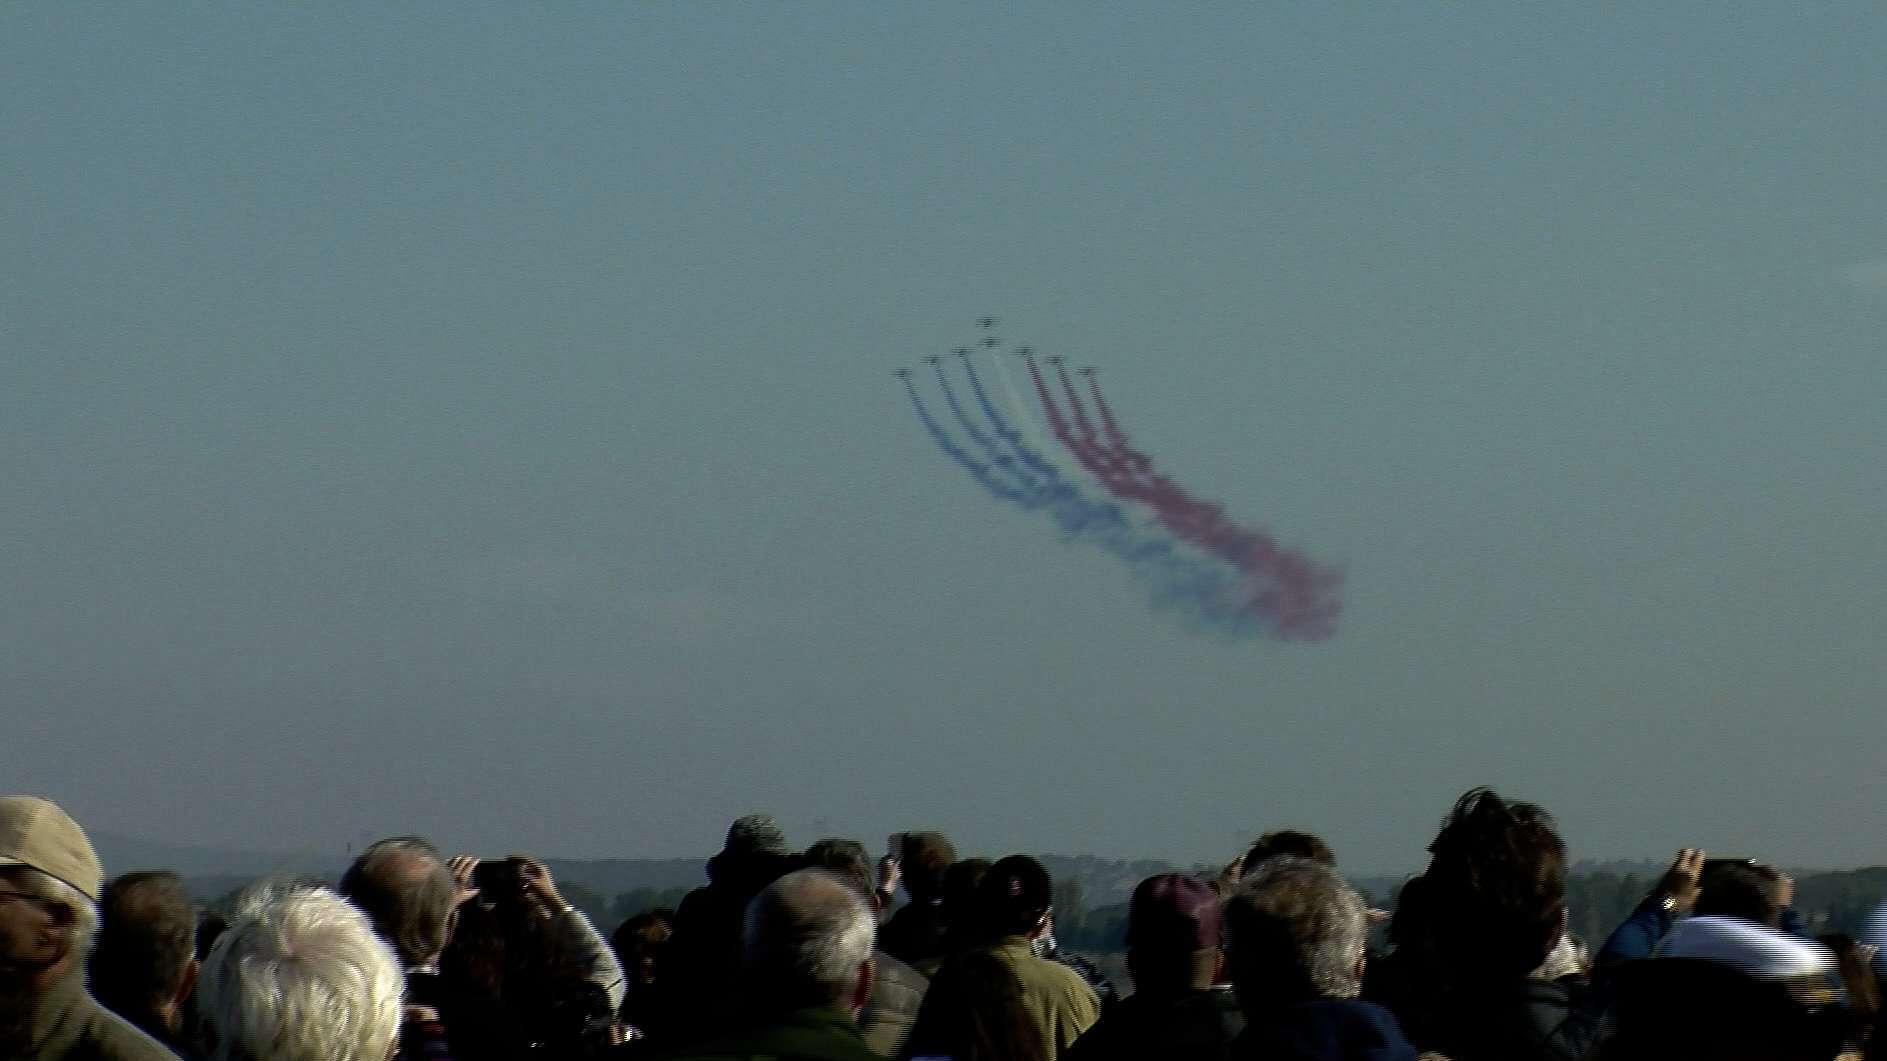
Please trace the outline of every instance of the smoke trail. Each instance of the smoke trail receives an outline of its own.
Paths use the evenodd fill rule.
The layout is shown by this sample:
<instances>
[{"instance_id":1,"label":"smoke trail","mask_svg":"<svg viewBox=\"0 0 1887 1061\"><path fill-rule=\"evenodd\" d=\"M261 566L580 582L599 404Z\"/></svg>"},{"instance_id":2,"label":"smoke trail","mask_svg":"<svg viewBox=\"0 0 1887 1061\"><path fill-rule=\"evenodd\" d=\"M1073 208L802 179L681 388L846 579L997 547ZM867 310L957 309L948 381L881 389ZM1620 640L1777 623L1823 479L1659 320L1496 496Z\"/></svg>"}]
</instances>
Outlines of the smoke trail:
<instances>
[{"instance_id":1,"label":"smoke trail","mask_svg":"<svg viewBox=\"0 0 1887 1061\"><path fill-rule=\"evenodd\" d=\"M1157 609L1178 613L1193 626L1228 636L1249 636L1262 630L1244 604L1237 575L1217 562L1183 553L1167 538L1137 530L1116 504L1091 501L1053 474L1036 493L1018 491L990 474L990 467L975 459L933 418L908 374L903 381L914 410L934 443L992 496L1031 511L1044 511L1054 519L1065 542L1096 545L1124 562Z\"/></svg>"},{"instance_id":2,"label":"smoke trail","mask_svg":"<svg viewBox=\"0 0 1887 1061\"><path fill-rule=\"evenodd\" d=\"M1097 434L1073 385L1064 363L1057 359L1055 363L1056 372L1076 427L1090 456L1097 462L1106 466L1111 474L1124 479L1131 474L1117 459L1111 448L1103 448L1098 439Z\"/></svg>"},{"instance_id":3,"label":"smoke trail","mask_svg":"<svg viewBox=\"0 0 1887 1061\"><path fill-rule=\"evenodd\" d=\"M1015 478L1019 489L1032 493L1040 491L1042 485L1025 470L1017 467L1017 456L981 432L963 408L942 366L941 360L931 362L938 384L956 423L971 440L988 457L990 464Z\"/></svg>"},{"instance_id":4,"label":"smoke trail","mask_svg":"<svg viewBox=\"0 0 1887 1061\"><path fill-rule=\"evenodd\" d=\"M1059 377L1075 420L1073 427L1058 406L1032 357L1026 360L1043 410L1058 441L1116 497L1145 504L1162 528L1234 566L1245 576L1245 608L1280 638L1316 640L1330 637L1340 605L1334 595L1341 574L1316 565L1301 555L1283 551L1269 535L1228 522L1221 506L1194 499L1162 476L1138 476L1127 470L1128 462L1115 446L1104 451L1090 433L1077 438L1086 416L1064 368Z\"/></svg>"},{"instance_id":5,"label":"smoke trail","mask_svg":"<svg viewBox=\"0 0 1887 1061\"><path fill-rule=\"evenodd\" d=\"M956 351L961 358L975 398L983 414L999 438L1003 439L1019 459L1042 477L1060 479L1056 469L1024 442L1019 432L1000 415L986 392L966 348Z\"/></svg>"},{"instance_id":6,"label":"smoke trail","mask_svg":"<svg viewBox=\"0 0 1887 1061\"><path fill-rule=\"evenodd\" d=\"M1132 446L1130 438L1121 429L1092 374L1088 386L1108 439L1113 465L1125 469L1135 495L1168 518L1161 521L1187 539L1249 572L1262 588L1254 599L1275 616L1281 636L1319 640L1332 634L1341 605L1335 594L1341 583L1341 572L1315 563L1303 554L1282 548L1271 535L1260 529L1243 526L1228 518L1222 505L1198 499L1156 469L1149 457Z\"/></svg>"},{"instance_id":7,"label":"smoke trail","mask_svg":"<svg viewBox=\"0 0 1887 1061\"><path fill-rule=\"evenodd\" d=\"M1001 499L1021 504L1031 504L1031 496L999 480L991 474L989 466L978 461L959 446L953 438L936 422L923 402L910 378L905 376L904 383L915 411L934 443L954 461L966 470L974 480L992 494Z\"/></svg>"}]
</instances>

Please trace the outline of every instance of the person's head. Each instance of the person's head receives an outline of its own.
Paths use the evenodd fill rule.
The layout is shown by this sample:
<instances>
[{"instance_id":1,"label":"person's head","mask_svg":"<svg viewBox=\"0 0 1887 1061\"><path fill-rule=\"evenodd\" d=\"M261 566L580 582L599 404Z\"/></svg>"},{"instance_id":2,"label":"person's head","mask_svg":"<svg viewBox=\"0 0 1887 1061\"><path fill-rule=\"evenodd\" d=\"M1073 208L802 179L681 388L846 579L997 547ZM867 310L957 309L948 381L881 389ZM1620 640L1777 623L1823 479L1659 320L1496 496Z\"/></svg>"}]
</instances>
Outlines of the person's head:
<instances>
[{"instance_id":1,"label":"person's head","mask_svg":"<svg viewBox=\"0 0 1887 1061\"><path fill-rule=\"evenodd\" d=\"M755 814L739 818L730 825L722 850L708 861L707 871L711 884L717 889L744 900L758 892L783 874L799 867L799 856L788 848L784 833L771 816Z\"/></svg>"},{"instance_id":2,"label":"person's head","mask_svg":"<svg viewBox=\"0 0 1887 1061\"><path fill-rule=\"evenodd\" d=\"M1127 936L1127 962L1138 992L1153 993L1208 989L1222 970L1220 897L1210 884L1188 875L1169 873L1147 878L1135 890L1129 904Z\"/></svg>"},{"instance_id":3,"label":"person's head","mask_svg":"<svg viewBox=\"0 0 1887 1061\"><path fill-rule=\"evenodd\" d=\"M1354 998L1360 990L1367 932L1367 911L1361 896L1331 868L1318 862L1287 857L1268 860L1242 882L1225 904L1224 913L1228 970L1243 1007L1248 1011L1308 1000Z\"/></svg>"},{"instance_id":4,"label":"person's head","mask_svg":"<svg viewBox=\"0 0 1887 1061\"><path fill-rule=\"evenodd\" d=\"M199 1006L216 1061L386 1061L395 1047L400 1026L403 979L396 957L362 912L331 891L306 886L263 884L240 896L226 928L204 964L199 983Z\"/></svg>"},{"instance_id":5,"label":"person's head","mask_svg":"<svg viewBox=\"0 0 1887 1061\"><path fill-rule=\"evenodd\" d=\"M941 833L929 831L904 833L899 853L900 869L904 886L914 901L930 901L943 897L945 872L956 862L956 852L950 841Z\"/></svg>"},{"instance_id":6,"label":"person's head","mask_svg":"<svg viewBox=\"0 0 1887 1061\"><path fill-rule=\"evenodd\" d=\"M104 873L84 831L56 805L34 796L0 796L0 982L11 995L31 995L81 969L98 931L97 903Z\"/></svg>"},{"instance_id":7,"label":"person's head","mask_svg":"<svg viewBox=\"0 0 1887 1061\"><path fill-rule=\"evenodd\" d=\"M180 878L171 872L149 871L126 874L112 880L104 889L101 905L101 928L88 964L89 981L96 999L109 1008L158 1037L175 1037L180 1031L184 1004L195 985L199 967L194 948L197 928L196 910Z\"/></svg>"},{"instance_id":8,"label":"person's head","mask_svg":"<svg viewBox=\"0 0 1887 1061\"><path fill-rule=\"evenodd\" d=\"M664 908L639 913L627 919L612 933L610 942L631 985L646 987L659 979L662 949L673 932L673 911Z\"/></svg>"},{"instance_id":9,"label":"person's head","mask_svg":"<svg viewBox=\"0 0 1887 1061\"><path fill-rule=\"evenodd\" d=\"M1324 840L1310 833L1294 830L1280 830L1263 834L1253 844L1241 862L1242 872L1253 872L1264 862L1272 858L1290 857L1316 861L1334 868L1337 864L1334 852Z\"/></svg>"},{"instance_id":10,"label":"person's head","mask_svg":"<svg viewBox=\"0 0 1887 1061\"><path fill-rule=\"evenodd\" d=\"M339 892L367 915L381 937L392 947L405 969L433 965L446 946L454 921L459 889L444 858L428 841L408 836L381 840L368 847L350 866L339 883Z\"/></svg>"},{"instance_id":11,"label":"person's head","mask_svg":"<svg viewBox=\"0 0 1887 1061\"><path fill-rule=\"evenodd\" d=\"M1419 892L1437 958L1447 964L1450 977L1468 980L1499 980L1523 977L1542 964L1557 943L1565 927L1566 854L1552 817L1534 804L1508 801L1489 789L1477 788L1460 797L1429 848L1432 857Z\"/></svg>"},{"instance_id":12,"label":"person's head","mask_svg":"<svg viewBox=\"0 0 1887 1061\"><path fill-rule=\"evenodd\" d=\"M1052 878L1040 862L1026 855L1010 855L992 864L977 886L975 903L977 920L984 932L995 937L1020 936L1033 940L1047 930L1052 902Z\"/></svg>"},{"instance_id":13,"label":"person's head","mask_svg":"<svg viewBox=\"0 0 1887 1061\"><path fill-rule=\"evenodd\" d=\"M1784 890L1787 878L1773 867L1751 860L1711 860L1706 862L1699 880L1699 891L1693 910L1694 915L1734 917L1779 929L1783 911L1787 904Z\"/></svg>"},{"instance_id":14,"label":"person's head","mask_svg":"<svg viewBox=\"0 0 1887 1061\"><path fill-rule=\"evenodd\" d=\"M743 935L743 972L755 995L782 1009L828 1006L855 1016L869 996L873 975L872 955L875 941L875 917L851 885L826 870L809 868L788 873L761 891L747 906Z\"/></svg>"},{"instance_id":15,"label":"person's head","mask_svg":"<svg viewBox=\"0 0 1887 1061\"><path fill-rule=\"evenodd\" d=\"M803 857L806 867L824 869L848 883L876 910L879 904L874 884L873 863L864 844L854 840L829 838L817 842L807 849Z\"/></svg>"}]
</instances>

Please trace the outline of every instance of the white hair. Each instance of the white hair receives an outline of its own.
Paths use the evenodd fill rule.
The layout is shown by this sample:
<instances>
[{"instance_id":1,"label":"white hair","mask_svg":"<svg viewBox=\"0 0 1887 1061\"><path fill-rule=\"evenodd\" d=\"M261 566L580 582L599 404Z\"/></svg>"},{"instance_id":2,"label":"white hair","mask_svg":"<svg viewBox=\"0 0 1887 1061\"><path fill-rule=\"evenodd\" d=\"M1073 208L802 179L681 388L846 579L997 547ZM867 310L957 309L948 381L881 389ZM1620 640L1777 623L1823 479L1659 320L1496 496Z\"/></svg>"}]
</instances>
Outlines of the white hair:
<instances>
[{"instance_id":1,"label":"white hair","mask_svg":"<svg viewBox=\"0 0 1887 1061\"><path fill-rule=\"evenodd\" d=\"M1334 870L1318 862L1294 857L1267 859L1256 874L1245 877L1225 907L1225 926L1233 975L1242 993L1246 984L1286 985L1325 998L1353 998L1360 992L1359 963L1366 951L1367 911L1361 896Z\"/></svg>"},{"instance_id":2,"label":"white hair","mask_svg":"<svg viewBox=\"0 0 1887 1061\"><path fill-rule=\"evenodd\" d=\"M201 972L198 989L200 1007L214 1042L215 1061L387 1061L398 1037L404 984L397 960L363 914L329 890L301 885L267 884L238 898L229 926L211 952Z\"/></svg>"},{"instance_id":3,"label":"white hair","mask_svg":"<svg viewBox=\"0 0 1887 1061\"><path fill-rule=\"evenodd\" d=\"M857 981L860 967L871 960L875 942L875 917L856 890L835 874L811 867L787 874L761 892L747 907L744 930L744 963L750 975L761 979L760 988L790 1002L840 1002Z\"/></svg>"},{"instance_id":4,"label":"white hair","mask_svg":"<svg viewBox=\"0 0 1887 1061\"><path fill-rule=\"evenodd\" d=\"M23 872L16 878L22 885L24 890L38 898L65 907L70 913L71 921L64 926L70 951L82 957L88 955L94 945L100 926L100 916L95 902L71 884L31 867L19 867Z\"/></svg>"}]
</instances>

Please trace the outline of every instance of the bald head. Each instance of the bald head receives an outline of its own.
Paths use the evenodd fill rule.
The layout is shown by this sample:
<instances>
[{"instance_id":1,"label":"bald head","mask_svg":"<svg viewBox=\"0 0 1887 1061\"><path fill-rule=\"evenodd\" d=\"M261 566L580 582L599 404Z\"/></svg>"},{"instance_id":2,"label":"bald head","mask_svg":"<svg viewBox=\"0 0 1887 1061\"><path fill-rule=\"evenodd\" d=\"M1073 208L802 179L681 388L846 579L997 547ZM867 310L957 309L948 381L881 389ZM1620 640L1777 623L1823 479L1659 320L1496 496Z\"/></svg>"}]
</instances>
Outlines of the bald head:
<instances>
[{"instance_id":1,"label":"bald head","mask_svg":"<svg viewBox=\"0 0 1887 1061\"><path fill-rule=\"evenodd\" d=\"M744 968L757 994L769 996L790 1009L822 1004L855 1011L869 992L875 920L864 900L847 881L822 869L806 869L785 875L757 895L747 908L744 937Z\"/></svg>"},{"instance_id":2,"label":"bald head","mask_svg":"<svg viewBox=\"0 0 1887 1061\"><path fill-rule=\"evenodd\" d=\"M398 837L376 842L358 857L343 877L338 891L369 917L377 933L394 949L403 966L409 969L434 963L447 943L457 899L457 886L442 856L430 843L415 837Z\"/></svg>"}]
</instances>

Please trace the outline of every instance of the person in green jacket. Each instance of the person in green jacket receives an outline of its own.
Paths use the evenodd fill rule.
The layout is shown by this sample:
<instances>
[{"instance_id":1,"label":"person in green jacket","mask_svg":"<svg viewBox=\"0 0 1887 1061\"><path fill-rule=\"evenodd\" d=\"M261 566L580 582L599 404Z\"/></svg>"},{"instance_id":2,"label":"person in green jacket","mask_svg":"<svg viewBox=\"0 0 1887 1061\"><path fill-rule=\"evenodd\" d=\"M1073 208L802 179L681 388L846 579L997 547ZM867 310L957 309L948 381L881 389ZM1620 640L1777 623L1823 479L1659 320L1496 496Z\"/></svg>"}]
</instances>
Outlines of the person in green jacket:
<instances>
[{"instance_id":1,"label":"person in green jacket","mask_svg":"<svg viewBox=\"0 0 1887 1061\"><path fill-rule=\"evenodd\" d=\"M871 995L874 978L875 917L853 888L829 871L804 868L784 876L763 890L747 908L742 944L742 996L746 1027L685 1050L675 1061L743 1061L764 1058L780 1061L882 1061L866 1045L856 1026L857 1016Z\"/></svg>"}]
</instances>

